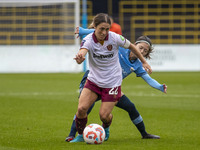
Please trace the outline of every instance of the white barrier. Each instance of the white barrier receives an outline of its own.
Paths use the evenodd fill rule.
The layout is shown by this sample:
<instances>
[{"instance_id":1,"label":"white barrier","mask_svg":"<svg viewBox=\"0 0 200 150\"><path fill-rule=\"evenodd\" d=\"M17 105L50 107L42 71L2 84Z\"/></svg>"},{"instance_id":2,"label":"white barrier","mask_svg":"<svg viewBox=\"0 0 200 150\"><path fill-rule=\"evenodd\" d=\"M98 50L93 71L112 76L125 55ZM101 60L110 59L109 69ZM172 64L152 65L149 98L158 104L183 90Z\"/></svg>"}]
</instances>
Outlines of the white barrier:
<instances>
[{"instance_id":1,"label":"white barrier","mask_svg":"<svg viewBox=\"0 0 200 150\"><path fill-rule=\"evenodd\" d=\"M83 71L83 65L78 65L73 59L77 52L78 52L79 46L70 46L0 46L0 73L37 73L60 72L79 72ZM152 60L148 61L152 67L153 71L200 71L200 45L155 45L154 49L154 53L152 55Z\"/></svg>"},{"instance_id":2,"label":"white barrier","mask_svg":"<svg viewBox=\"0 0 200 150\"><path fill-rule=\"evenodd\" d=\"M148 61L152 67L153 71L200 71L200 45L155 45L154 49L154 53L152 55L152 59L149 61Z\"/></svg>"},{"instance_id":3,"label":"white barrier","mask_svg":"<svg viewBox=\"0 0 200 150\"><path fill-rule=\"evenodd\" d=\"M79 49L79 46L71 45L73 46L0 46L0 73L33 73L60 72L81 72L83 67L81 66L83 65L78 65L75 60L73 60L76 54Z\"/></svg>"}]
</instances>

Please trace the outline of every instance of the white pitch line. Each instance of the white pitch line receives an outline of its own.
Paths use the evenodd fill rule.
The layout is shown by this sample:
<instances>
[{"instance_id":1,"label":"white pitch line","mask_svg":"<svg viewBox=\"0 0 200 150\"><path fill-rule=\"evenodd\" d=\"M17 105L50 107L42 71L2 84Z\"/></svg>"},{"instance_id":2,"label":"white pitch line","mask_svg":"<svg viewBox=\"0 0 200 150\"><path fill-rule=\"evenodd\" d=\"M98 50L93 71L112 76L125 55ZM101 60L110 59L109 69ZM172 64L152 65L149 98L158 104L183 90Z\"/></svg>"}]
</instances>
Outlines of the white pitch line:
<instances>
[{"instance_id":1,"label":"white pitch line","mask_svg":"<svg viewBox=\"0 0 200 150\"><path fill-rule=\"evenodd\" d=\"M75 92L11 92L7 93L0 93L0 96L34 96L49 95L51 96L56 95L54 96L61 95L73 95L77 93Z\"/></svg>"},{"instance_id":2,"label":"white pitch line","mask_svg":"<svg viewBox=\"0 0 200 150\"><path fill-rule=\"evenodd\" d=\"M0 96L38 96L45 95L43 96L48 95L52 96L56 95L54 96L65 95L73 95L79 93L76 91L73 92L3 92L5 93L1 92L0 91ZM185 98L183 97L194 98L200 98L200 94L186 94L188 95L180 94L159 94L151 93L153 94L137 93L132 93L126 92L125 94L129 96L133 96L146 97L180 97L181 99L181 97Z\"/></svg>"},{"instance_id":3,"label":"white pitch line","mask_svg":"<svg viewBox=\"0 0 200 150\"><path fill-rule=\"evenodd\" d=\"M133 96L149 97L178 97L176 98L181 97L179 98L183 97L184 99L184 97L193 98L200 98L200 94L191 94L193 95L187 94L188 95L181 94L183 95L179 94L162 94L164 95L156 94L152 93L152 94L136 93L129 93L127 94L126 92L125 94Z\"/></svg>"}]
</instances>

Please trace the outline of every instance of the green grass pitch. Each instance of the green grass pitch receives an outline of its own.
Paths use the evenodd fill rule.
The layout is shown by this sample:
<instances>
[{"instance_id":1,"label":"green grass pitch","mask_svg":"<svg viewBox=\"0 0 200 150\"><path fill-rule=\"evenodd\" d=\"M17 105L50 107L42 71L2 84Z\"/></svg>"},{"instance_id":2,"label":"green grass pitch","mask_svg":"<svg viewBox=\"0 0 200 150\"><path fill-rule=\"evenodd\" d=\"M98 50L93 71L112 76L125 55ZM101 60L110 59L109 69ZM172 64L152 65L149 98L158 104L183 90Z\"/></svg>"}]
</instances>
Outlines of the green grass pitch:
<instances>
[{"instance_id":1,"label":"green grass pitch","mask_svg":"<svg viewBox=\"0 0 200 150\"><path fill-rule=\"evenodd\" d=\"M196 150L200 149L200 72L154 72L151 76L159 82L168 84L168 93L164 94L157 90L152 88L140 78L136 78L134 74L123 81L122 87L122 91L135 103L136 107L142 116L145 123L147 132L161 136L161 140L142 140L140 134L130 120L128 114L124 111L118 108L114 108L113 113L114 116L110 131L110 136L109 140L100 145L90 145L83 143L66 143L65 139L69 132L73 117L77 109L78 101L78 89L79 83L84 73L72 74L63 73L59 74L0 74L0 150L85 150L92 149L99 150L103 149L118 150L126 150L133 149L142 150L146 149L151 150L160 149L175 150ZM98 113L101 102L97 102L88 119L88 123L96 123L101 124Z\"/></svg>"}]
</instances>

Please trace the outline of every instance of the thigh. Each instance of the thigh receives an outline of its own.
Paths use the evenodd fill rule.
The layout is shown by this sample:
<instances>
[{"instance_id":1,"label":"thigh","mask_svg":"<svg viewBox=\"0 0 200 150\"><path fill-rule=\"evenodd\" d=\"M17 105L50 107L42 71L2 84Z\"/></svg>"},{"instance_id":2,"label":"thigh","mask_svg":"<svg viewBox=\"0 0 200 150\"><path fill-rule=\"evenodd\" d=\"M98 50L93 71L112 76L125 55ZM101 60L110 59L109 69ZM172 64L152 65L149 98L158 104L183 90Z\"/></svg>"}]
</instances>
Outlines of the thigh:
<instances>
[{"instance_id":1,"label":"thigh","mask_svg":"<svg viewBox=\"0 0 200 150\"><path fill-rule=\"evenodd\" d=\"M112 111L114 107L117 103L118 101L114 102L102 102L100 109L100 110L99 114L102 115L108 116Z\"/></svg>"},{"instance_id":2,"label":"thigh","mask_svg":"<svg viewBox=\"0 0 200 150\"><path fill-rule=\"evenodd\" d=\"M79 101L78 107L79 106L80 107L84 107L85 109L89 109L90 106L94 103L97 98L98 97L96 93L87 88L83 88L83 89L80 96Z\"/></svg>"}]
</instances>

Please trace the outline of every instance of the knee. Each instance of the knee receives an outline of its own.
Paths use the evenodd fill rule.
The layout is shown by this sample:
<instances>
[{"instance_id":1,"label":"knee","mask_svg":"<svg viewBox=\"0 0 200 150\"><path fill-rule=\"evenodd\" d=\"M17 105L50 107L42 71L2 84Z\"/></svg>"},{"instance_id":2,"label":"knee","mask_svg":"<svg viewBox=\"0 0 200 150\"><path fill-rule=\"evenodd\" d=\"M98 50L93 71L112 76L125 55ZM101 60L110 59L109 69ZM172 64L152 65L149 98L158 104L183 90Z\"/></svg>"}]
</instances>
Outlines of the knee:
<instances>
[{"instance_id":1,"label":"knee","mask_svg":"<svg viewBox=\"0 0 200 150\"><path fill-rule=\"evenodd\" d=\"M109 115L111 115L105 112L100 112L100 118L102 122L107 122L109 119Z\"/></svg>"},{"instance_id":2,"label":"knee","mask_svg":"<svg viewBox=\"0 0 200 150\"><path fill-rule=\"evenodd\" d=\"M81 117L86 115L87 113L88 108L87 110L87 108L83 106L79 106L78 109L78 116Z\"/></svg>"}]
</instances>

